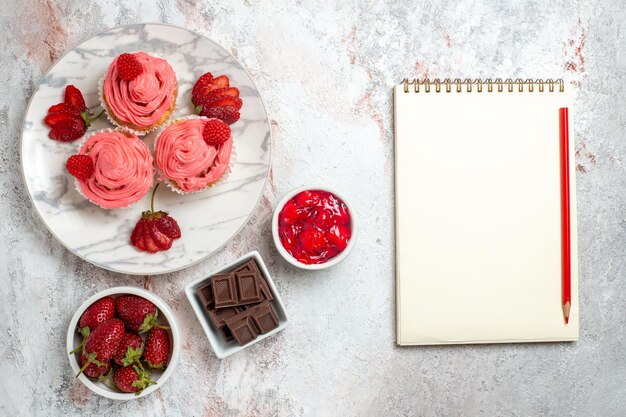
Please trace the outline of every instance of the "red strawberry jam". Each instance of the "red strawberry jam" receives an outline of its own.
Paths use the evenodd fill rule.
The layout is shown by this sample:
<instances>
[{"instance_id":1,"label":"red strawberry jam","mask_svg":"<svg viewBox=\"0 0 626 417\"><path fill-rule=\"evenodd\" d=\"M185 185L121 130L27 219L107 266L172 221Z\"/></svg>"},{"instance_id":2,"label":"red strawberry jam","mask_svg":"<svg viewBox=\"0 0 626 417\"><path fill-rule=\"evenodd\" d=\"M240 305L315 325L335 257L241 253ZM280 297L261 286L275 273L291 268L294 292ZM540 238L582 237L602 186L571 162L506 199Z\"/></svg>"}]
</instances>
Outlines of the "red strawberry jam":
<instances>
[{"instance_id":1,"label":"red strawberry jam","mask_svg":"<svg viewBox=\"0 0 626 417\"><path fill-rule=\"evenodd\" d=\"M351 217L348 209L344 202L336 196L328 192L319 190L310 190L301 192L288 201L284 206L279 215L279 237L284 248L298 261L305 264L320 264L325 262L342 252L348 245L352 232L350 227Z\"/></svg>"}]
</instances>

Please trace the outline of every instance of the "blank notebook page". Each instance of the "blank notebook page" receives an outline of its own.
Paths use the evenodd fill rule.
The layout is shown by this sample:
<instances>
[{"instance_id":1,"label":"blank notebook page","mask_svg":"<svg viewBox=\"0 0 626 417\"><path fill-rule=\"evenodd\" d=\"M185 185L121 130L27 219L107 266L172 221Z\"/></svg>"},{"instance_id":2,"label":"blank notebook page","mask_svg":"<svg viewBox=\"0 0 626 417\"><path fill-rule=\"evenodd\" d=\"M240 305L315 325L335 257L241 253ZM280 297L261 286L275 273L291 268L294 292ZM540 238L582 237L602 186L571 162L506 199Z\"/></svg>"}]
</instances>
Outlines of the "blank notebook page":
<instances>
[{"instance_id":1,"label":"blank notebook page","mask_svg":"<svg viewBox=\"0 0 626 417\"><path fill-rule=\"evenodd\" d=\"M578 340L579 328L575 177L573 148L572 95L569 91L519 92L476 91L426 92L404 92L404 84L394 90L396 182L397 343L401 345L561 341ZM572 307L569 324L565 326L561 303L561 198L559 142L559 107L570 107L570 179L572 286Z\"/></svg>"}]
</instances>

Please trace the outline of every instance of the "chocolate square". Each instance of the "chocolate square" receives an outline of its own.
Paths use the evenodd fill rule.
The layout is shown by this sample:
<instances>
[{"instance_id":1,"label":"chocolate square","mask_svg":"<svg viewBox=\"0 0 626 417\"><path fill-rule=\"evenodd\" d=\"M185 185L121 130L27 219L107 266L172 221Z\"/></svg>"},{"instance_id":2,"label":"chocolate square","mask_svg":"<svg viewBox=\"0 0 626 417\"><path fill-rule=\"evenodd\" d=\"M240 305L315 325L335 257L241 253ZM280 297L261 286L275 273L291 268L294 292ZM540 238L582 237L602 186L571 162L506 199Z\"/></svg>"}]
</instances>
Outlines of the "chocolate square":
<instances>
[{"instance_id":1,"label":"chocolate square","mask_svg":"<svg viewBox=\"0 0 626 417\"><path fill-rule=\"evenodd\" d=\"M237 305L237 296L234 275L230 273L228 274L220 274L212 276L212 284L211 286L213 295L215 302L215 308L220 308Z\"/></svg>"},{"instance_id":2,"label":"chocolate square","mask_svg":"<svg viewBox=\"0 0 626 417\"><path fill-rule=\"evenodd\" d=\"M246 304L260 302L261 300L259 284L259 277L257 274L246 272L242 272L240 273L235 273L236 281L238 292L238 300L240 304Z\"/></svg>"},{"instance_id":3,"label":"chocolate square","mask_svg":"<svg viewBox=\"0 0 626 417\"><path fill-rule=\"evenodd\" d=\"M270 301L274 300L270 289L269 286L263 276L259 276L259 284L261 295L261 302Z\"/></svg>"},{"instance_id":4,"label":"chocolate square","mask_svg":"<svg viewBox=\"0 0 626 417\"><path fill-rule=\"evenodd\" d=\"M230 318L236 315L242 311L239 307L224 307L226 308L214 309L209 309L207 312L210 320L214 327L217 329L223 328L225 324L225 320Z\"/></svg>"},{"instance_id":5,"label":"chocolate square","mask_svg":"<svg viewBox=\"0 0 626 417\"><path fill-rule=\"evenodd\" d=\"M209 280L196 289L196 293L200 299L202 304L205 309L210 305L212 305L214 301L213 295L211 287L211 280Z\"/></svg>"},{"instance_id":6,"label":"chocolate square","mask_svg":"<svg viewBox=\"0 0 626 417\"><path fill-rule=\"evenodd\" d=\"M266 303L259 305L255 312L251 316L256 326L261 334L266 333L278 327L279 323L278 319L275 313L270 305Z\"/></svg>"},{"instance_id":7,"label":"chocolate square","mask_svg":"<svg viewBox=\"0 0 626 417\"><path fill-rule=\"evenodd\" d=\"M257 330L252 320L249 317L245 317L240 320L231 323L227 327L230 331L237 342L242 346L248 343L256 338L258 334Z\"/></svg>"}]
</instances>

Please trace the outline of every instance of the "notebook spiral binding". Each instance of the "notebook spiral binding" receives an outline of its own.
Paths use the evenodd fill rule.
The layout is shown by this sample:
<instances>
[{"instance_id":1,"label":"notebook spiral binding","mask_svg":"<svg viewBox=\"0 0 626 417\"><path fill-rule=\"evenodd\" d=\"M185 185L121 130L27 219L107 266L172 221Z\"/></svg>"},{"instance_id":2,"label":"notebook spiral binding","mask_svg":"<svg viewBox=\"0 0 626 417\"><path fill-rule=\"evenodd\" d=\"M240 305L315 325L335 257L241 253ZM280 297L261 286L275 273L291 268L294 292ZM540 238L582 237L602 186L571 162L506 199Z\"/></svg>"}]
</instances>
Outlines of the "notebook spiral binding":
<instances>
[{"instance_id":1,"label":"notebook spiral binding","mask_svg":"<svg viewBox=\"0 0 626 417\"><path fill-rule=\"evenodd\" d=\"M466 92L471 92L475 86L477 92L482 92L485 87L488 92L493 92L495 87L498 92L508 91L513 92L516 88L518 92L534 92L536 86L539 92L544 92L546 85L549 92L554 92L557 85L559 92L564 92L564 83L563 79L529 79L523 80L519 78L514 80L510 78L504 80L500 78L493 79L472 79L468 78L464 79L457 78L452 80L447 78L442 81L438 78L431 81L430 79L407 79L403 80L404 88L404 93L410 93L411 87L415 93L425 92L430 93L432 89L439 94L443 89L446 93L450 93L454 88L456 92L462 92L465 87Z\"/></svg>"}]
</instances>

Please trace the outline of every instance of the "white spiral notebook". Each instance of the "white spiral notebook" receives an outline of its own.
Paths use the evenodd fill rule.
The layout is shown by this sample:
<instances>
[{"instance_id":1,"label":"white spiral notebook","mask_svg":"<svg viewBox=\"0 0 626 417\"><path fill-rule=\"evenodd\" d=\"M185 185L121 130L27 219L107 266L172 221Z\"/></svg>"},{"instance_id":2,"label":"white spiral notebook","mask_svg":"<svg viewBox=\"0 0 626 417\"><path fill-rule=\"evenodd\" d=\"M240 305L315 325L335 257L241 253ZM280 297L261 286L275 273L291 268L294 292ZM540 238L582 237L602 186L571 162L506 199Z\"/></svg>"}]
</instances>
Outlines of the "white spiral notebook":
<instances>
[{"instance_id":1,"label":"white spiral notebook","mask_svg":"<svg viewBox=\"0 0 626 417\"><path fill-rule=\"evenodd\" d=\"M578 339L579 325L576 206L573 134L570 129L570 142L571 293L572 303L569 324L564 323L561 301L561 198L559 139L559 107L572 109L573 97L561 80L495 81L486 80L424 81L412 80L396 86L394 91L397 318L397 345L570 341Z\"/></svg>"}]
</instances>

